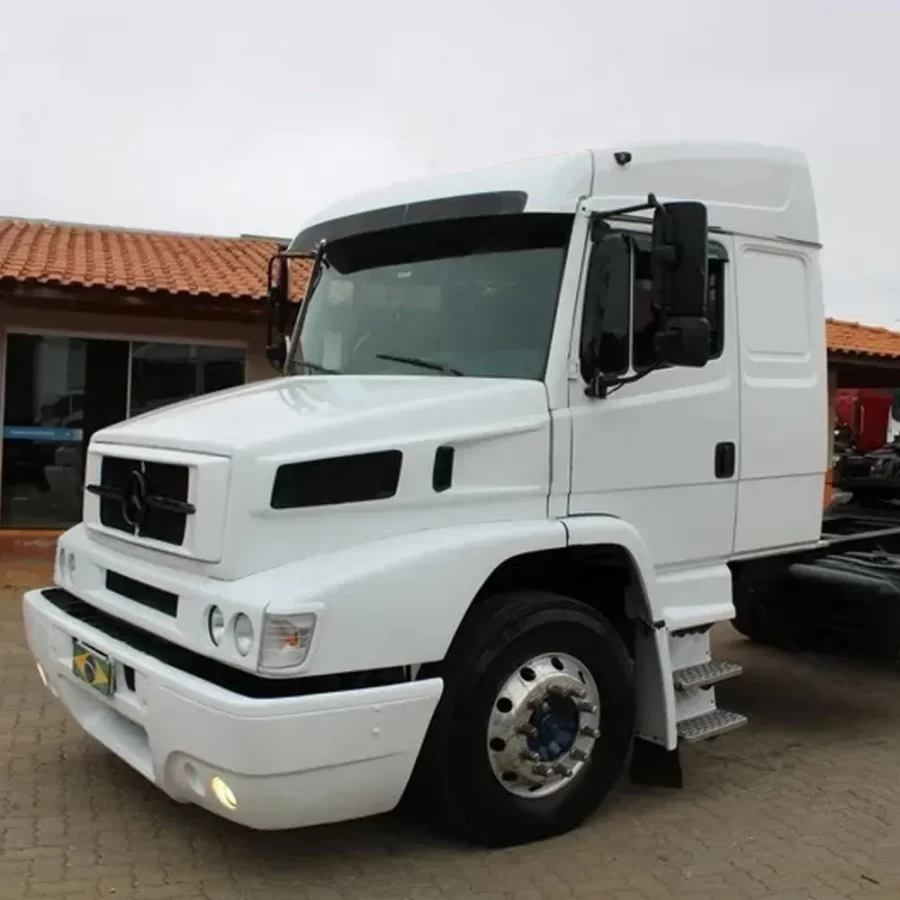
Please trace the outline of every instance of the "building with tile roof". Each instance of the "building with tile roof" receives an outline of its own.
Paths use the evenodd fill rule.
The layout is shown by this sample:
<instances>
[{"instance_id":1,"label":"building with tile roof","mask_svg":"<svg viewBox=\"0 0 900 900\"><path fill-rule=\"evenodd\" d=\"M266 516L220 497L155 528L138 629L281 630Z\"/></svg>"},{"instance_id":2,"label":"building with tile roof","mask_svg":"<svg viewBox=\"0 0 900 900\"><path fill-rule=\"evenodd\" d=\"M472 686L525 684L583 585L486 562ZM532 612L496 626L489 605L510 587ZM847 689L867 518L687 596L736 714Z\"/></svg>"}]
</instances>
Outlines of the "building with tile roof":
<instances>
[{"instance_id":1,"label":"building with tile roof","mask_svg":"<svg viewBox=\"0 0 900 900\"><path fill-rule=\"evenodd\" d=\"M288 241L253 237L217 237L0 218L0 414L4 428L0 459L0 528L59 528L80 520L82 467L86 445L94 431L123 418L182 398L273 375L265 356L266 328L265 292L267 259ZM299 261L291 265L297 291L304 288L309 266Z\"/></svg>"},{"instance_id":2,"label":"building with tile roof","mask_svg":"<svg viewBox=\"0 0 900 900\"><path fill-rule=\"evenodd\" d=\"M20 284L51 285L60 287L99 288L134 293L200 296L258 301L264 297L266 260L277 249L275 244L262 240L132 231L51 223L8 220L0 222L0 280L12 280Z\"/></svg>"},{"instance_id":3,"label":"building with tile roof","mask_svg":"<svg viewBox=\"0 0 900 900\"><path fill-rule=\"evenodd\" d=\"M865 325L854 321L845 321L828 318L826 322L826 330L830 371L838 387L855 388L900 388L900 332L881 327Z\"/></svg>"},{"instance_id":4,"label":"building with tile roof","mask_svg":"<svg viewBox=\"0 0 900 900\"><path fill-rule=\"evenodd\" d=\"M900 359L900 332L881 327L864 325L854 321L843 321L830 318L826 320L829 352L883 359Z\"/></svg>"}]
</instances>

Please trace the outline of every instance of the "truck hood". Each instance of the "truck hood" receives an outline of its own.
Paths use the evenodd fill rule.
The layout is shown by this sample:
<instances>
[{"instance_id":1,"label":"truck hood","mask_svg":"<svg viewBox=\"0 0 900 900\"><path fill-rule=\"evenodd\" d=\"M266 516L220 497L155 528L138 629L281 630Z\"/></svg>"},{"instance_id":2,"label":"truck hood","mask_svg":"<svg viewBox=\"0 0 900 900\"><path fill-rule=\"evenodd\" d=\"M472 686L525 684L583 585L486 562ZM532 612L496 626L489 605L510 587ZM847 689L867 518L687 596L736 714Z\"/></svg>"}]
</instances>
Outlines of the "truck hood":
<instances>
[{"instance_id":1,"label":"truck hood","mask_svg":"<svg viewBox=\"0 0 900 900\"><path fill-rule=\"evenodd\" d=\"M331 376L321 375L271 379L166 406L99 431L93 436L99 442L215 454L234 458L260 453L277 454L325 442L370 440L387 420L395 432L403 432L436 410L435 406L490 408L503 419L519 414L547 416L545 387L539 382L435 376Z\"/></svg>"},{"instance_id":2,"label":"truck hood","mask_svg":"<svg viewBox=\"0 0 900 900\"><path fill-rule=\"evenodd\" d=\"M220 579L234 579L294 560L400 534L461 524L546 517L550 482L551 425L545 386L537 381L438 376L337 376L278 378L164 408L96 433L97 448L115 444L228 457L231 475L224 495L204 491L193 522L198 536L208 535L218 549L194 561L172 559L174 565L193 566L205 559L200 570ZM380 501L274 509L270 503L276 474L284 464L391 449L402 453L400 484L394 496ZM434 482L437 449L443 445L453 448L452 488L437 488ZM133 553L145 556L150 550L134 546Z\"/></svg>"}]
</instances>

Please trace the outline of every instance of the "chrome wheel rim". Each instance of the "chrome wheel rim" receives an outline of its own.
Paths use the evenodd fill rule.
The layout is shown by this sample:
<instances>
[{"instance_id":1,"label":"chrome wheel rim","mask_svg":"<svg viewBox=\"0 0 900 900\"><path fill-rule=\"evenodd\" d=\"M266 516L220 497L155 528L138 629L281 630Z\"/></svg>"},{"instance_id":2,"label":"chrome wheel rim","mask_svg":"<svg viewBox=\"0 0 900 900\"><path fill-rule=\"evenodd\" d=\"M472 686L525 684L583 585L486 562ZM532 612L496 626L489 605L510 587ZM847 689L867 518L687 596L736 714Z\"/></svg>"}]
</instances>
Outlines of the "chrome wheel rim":
<instances>
[{"instance_id":1,"label":"chrome wheel rim","mask_svg":"<svg viewBox=\"0 0 900 900\"><path fill-rule=\"evenodd\" d=\"M600 732L600 700L597 686L589 670L575 656L559 653L548 653L532 658L509 676L502 686L493 703L487 727L487 751L493 773L505 790L520 797L537 799L554 793L569 784L589 762Z\"/></svg>"}]
</instances>

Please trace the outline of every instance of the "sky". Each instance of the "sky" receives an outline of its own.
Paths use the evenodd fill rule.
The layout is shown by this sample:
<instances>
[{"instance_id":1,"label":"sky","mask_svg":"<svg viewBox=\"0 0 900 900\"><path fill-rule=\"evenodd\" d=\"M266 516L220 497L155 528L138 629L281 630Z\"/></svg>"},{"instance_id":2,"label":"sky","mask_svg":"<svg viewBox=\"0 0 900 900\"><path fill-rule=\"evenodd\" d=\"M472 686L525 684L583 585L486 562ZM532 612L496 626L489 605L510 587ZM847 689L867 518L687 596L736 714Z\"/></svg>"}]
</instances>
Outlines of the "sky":
<instances>
[{"instance_id":1,"label":"sky","mask_svg":"<svg viewBox=\"0 0 900 900\"><path fill-rule=\"evenodd\" d=\"M900 231L900 192L897 93L900 88L900 0L699 0L616 2L602 0L464 0L430 5L410 0L153 0L152 4L106 0L0 0L0 215L217 234L293 235L316 210L345 195L385 183L584 147L621 147L629 141L736 139L789 145L807 153L817 191L827 313L834 316L900 328L900 276L890 258Z\"/></svg>"}]
</instances>

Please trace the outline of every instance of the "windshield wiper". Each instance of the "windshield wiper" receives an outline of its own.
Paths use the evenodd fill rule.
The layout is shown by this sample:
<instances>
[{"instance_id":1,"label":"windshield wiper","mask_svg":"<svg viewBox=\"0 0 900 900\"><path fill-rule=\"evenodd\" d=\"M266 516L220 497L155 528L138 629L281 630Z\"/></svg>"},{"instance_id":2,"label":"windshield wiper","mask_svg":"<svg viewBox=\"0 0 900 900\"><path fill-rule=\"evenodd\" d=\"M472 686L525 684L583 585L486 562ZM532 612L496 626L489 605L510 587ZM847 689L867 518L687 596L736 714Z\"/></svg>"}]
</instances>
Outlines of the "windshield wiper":
<instances>
[{"instance_id":1,"label":"windshield wiper","mask_svg":"<svg viewBox=\"0 0 900 900\"><path fill-rule=\"evenodd\" d=\"M295 359L292 363L292 367L305 367L312 371L328 374L340 374L339 370L326 367L320 364L303 359Z\"/></svg>"},{"instance_id":2,"label":"windshield wiper","mask_svg":"<svg viewBox=\"0 0 900 900\"><path fill-rule=\"evenodd\" d=\"M463 376L463 372L446 364L433 361L424 358L400 356L388 354L375 354L376 358L380 359L408 364L441 372L446 375Z\"/></svg>"}]
</instances>

